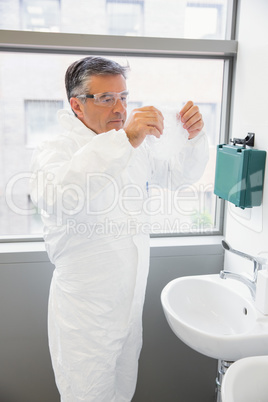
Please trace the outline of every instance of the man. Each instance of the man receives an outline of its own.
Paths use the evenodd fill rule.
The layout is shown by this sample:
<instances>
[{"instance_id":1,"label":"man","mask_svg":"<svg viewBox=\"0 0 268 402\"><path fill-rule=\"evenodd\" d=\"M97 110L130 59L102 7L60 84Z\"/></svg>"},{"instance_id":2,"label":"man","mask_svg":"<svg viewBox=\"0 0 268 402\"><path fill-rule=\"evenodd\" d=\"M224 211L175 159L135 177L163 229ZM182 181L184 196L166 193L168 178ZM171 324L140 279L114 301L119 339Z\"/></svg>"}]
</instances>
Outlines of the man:
<instances>
[{"instance_id":1,"label":"man","mask_svg":"<svg viewBox=\"0 0 268 402\"><path fill-rule=\"evenodd\" d=\"M100 57L87 57L72 64L66 72L66 88L69 101L74 114L64 111L59 111L59 121L67 132L53 141L42 144L33 158L32 199L41 210L44 224L44 238L49 257L55 267L50 290L48 325L50 351L57 384L63 402L93 401L98 402L126 402L131 400L135 391L138 363L142 340L142 313L149 263L149 234L144 229L146 221L144 204L147 200L150 183L155 182L163 186L169 184L176 188L183 183L191 183L201 175L207 160L207 142L204 133L200 133L203 127L203 120L198 108L189 101L180 112L182 121L190 136L184 150L184 159L156 160L145 140L147 136L161 137L164 127L162 112L151 106L135 109L126 121L127 94L126 69L114 62Z\"/></svg>"}]
</instances>

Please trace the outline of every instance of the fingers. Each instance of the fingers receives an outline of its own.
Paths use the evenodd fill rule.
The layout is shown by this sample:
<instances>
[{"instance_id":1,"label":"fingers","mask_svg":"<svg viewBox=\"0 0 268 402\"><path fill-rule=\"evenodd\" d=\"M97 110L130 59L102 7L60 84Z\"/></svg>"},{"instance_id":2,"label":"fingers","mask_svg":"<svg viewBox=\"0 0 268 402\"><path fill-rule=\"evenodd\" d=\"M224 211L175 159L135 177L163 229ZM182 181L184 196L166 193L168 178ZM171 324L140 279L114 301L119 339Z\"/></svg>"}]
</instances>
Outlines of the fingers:
<instances>
[{"instance_id":1,"label":"fingers","mask_svg":"<svg viewBox=\"0 0 268 402\"><path fill-rule=\"evenodd\" d=\"M164 119L162 114L159 110L154 107L150 106L139 108L133 110L125 124L124 128L127 135L131 144L135 147L139 146L143 141L146 135L152 135L159 138L163 132L164 126L163 119Z\"/></svg>"},{"instance_id":2,"label":"fingers","mask_svg":"<svg viewBox=\"0 0 268 402\"><path fill-rule=\"evenodd\" d=\"M157 128L153 126L147 126L147 130L145 131L146 135L152 135L158 138L160 138L160 137L162 134L162 132Z\"/></svg>"},{"instance_id":3,"label":"fingers","mask_svg":"<svg viewBox=\"0 0 268 402\"><path fill-rule=\"evenodd\" d=\"M201 131L202 127L203 129L204 124L202 119L202 115L198 112L197 112L187 120L186 121L183 125L184 128L189 132L198 129Z\"/></svg>"},{"instance_id":4,"label":"fingers","mask_svg":"<svg viewBox=\"0 0 268 402\"><path fill-rule=\"evenodd\" d=\"M190 131L188 130L189 135L188 138L188 139L192 139L198 135L202 129L197 129Z\"/></svg>"},{"instance_id":5,"label":"fingers","mask_svg":"<svg viewBox=\"0 0 268 402\"><path fill-rule=\"evenodd\" d=\"M146 106L138 109L134 109L133 113L134 113L135 118L139 124L144 126L144 129L147 133L147 135L154 135L158 137L163 133L164 126L163 122L164 118L162 114L159 110L152 106Z\"/></svg>"},{"instance_id":6,"label":"fingers","mask_svg":"<svg viewBox=\"0 0 268 402\"><path fill-rule=\"evenodd\" d=\"M188 131L190 140L192 138L193 138L203 129L204 125L203 119L198 106L194 105L192 101L188 101L185 105L180 112L181 120L183 124L183 128L184 128Z\"/></svg>"},{"instance_id":7,"label":"fingers","mask_svg":"<svg viewBox=\"0 0 268 402\"><path fill-rule=\"evenodd\" d=\"M194 106L194 103L192 101L188 101L181 110L180 113L181 118L186 112Z\"/></svg>"},{"instance_id":8,"label":"fingers","mask_svg":"<svg viewBox=\"0 0 268 402\"><path fill-rule=\"evenodd\" d=\"M131 144L135 147L139 146L147 135L152 135L158 138L162 135L164 127L164 118L161 111L152 106L147 106L135 109L131 113L126 123L124 128ZM183 126L189 133L189 139L193 138L200 133L204 126L203 119L198 107L192 101L188 101L180 111L180 115Z\"/></svg>"}]
</instances>

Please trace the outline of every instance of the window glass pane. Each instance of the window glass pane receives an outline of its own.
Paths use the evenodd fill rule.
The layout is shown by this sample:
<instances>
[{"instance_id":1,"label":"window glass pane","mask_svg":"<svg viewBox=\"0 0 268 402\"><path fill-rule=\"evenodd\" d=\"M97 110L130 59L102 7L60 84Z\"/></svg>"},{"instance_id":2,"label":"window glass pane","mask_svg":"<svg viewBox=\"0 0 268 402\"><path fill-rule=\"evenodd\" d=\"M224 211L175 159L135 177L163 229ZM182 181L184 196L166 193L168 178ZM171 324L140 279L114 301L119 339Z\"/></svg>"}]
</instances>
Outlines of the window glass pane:
<instances>
[{"instance_id":1,"label":"window glass pane","mask_svg":"<svg viewBox=\"0 0 268 402\"><path fill-rule=\"evenodd\" d=\"M44 31L74 33L114 35L127 35L157 37L230 39L226 37L227 15L228 7L232 7L232 0L196 0L192 1L182 0L95 0L88 1L78 0L0 0L0 29Z\"/></svg>"},{"instance_id":2,"label":"window glass pane","mask_svg":"<svg viewBox=\"0 0 268 402\"><path fill-rule=\"evenodd\" d=\"M116 35L132 35L136 36L143 35L143 16L144 18L143 2L122 2L111 0L107 1L107 10L106 8L108 23L108 30L109 34Z\"/></svg>"},{"instance_id":3,"label":"window glass pane","mask_svg":"<svg viewBox=\"0 0 268 402\"><path fill-rule=\"evenodd\" d=\"M192 6L189 5L186 10L185 21L185 36L188 38L213 38L222 37L220 30L221 13L222 9L214 5L210 7L202 7L194 5Z\"/></svg>"},{"instance_id":4,"label":"window glass pane","mask_svg":"<svg viewBox=\"0 0 268 402\"><path fill-rule=\"evenodd\" d=\"M28 183L30 174L29 165L32 153L30 146L35 146L39 141L53 137L60 131L54 116L57 108L69 108L65 93L64 82L65 71L72 62L80 58L76 55L67 55L12 53L0 53L0 103L0 150L1 154L0 179L0 235L20 235L41 234L41 226L39 217L30 201ZM215 163L215 146L219 140L223 71L224 60L219 60L134 57L124 58L112 57L122 64L130 63L131 69L128 81L130 96L129 111L134 107L153 105L163 110L176 108L180 109L185 102L190 99L199 105L204 118L210 145L210 160L203 177L193 187L186 189L180 189L179 197L162 192L157 205L151 205L155 212L161 206L161 211L153 217L155 221L154 232L204 232L213 230L215 226L216 198L213 194Z\"/></svg>"},{"instance_id":5,"label":"window glass pane","mask_svg":"<svg viewBox=\"0 0 268 402\"><path fill-rule=\"evenodd\" d=\"M60 29L60 0L44 0L40 1L32 0L20 0L20 23L23 30L42 31L49 31L58 32Z\"/></svg>"},{"instance_id":6,"label":"window glass pane","mask_svg":"<svg viewBox=\"0 0 268 402\"><path fill-rule=\"evenodd\" d=\"M63 108L63 101L51 100L24 100L25 112L25 122L26 142L26 146L31 148L35 148L39 142L45 139L51 139L57 134L58 128L56 117L56 113L59 109Z\"/></svg>"}]
</instances>

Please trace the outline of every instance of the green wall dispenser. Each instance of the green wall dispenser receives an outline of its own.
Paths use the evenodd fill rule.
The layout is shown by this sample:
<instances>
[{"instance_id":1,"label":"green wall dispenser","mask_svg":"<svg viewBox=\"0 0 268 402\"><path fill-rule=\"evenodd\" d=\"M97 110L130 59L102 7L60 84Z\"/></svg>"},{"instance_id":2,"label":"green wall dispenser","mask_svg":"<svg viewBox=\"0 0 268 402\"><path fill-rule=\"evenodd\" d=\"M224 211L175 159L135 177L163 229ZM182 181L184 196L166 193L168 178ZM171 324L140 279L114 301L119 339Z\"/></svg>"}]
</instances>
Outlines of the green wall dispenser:
<instances>
[{"instance_id":1,"label":"green wall dispenser","mask_svg":"<svg viewBox=\"0 0 268 402\"><path fill-rule=\"evenodd\" d=\"M261 205L262 200L266 155L266 151L257 150L243 146L221 144L217 146L217 153L215 179L214 192L216 195L230 202L243 209Z\"/></svg>"}]
</instances>

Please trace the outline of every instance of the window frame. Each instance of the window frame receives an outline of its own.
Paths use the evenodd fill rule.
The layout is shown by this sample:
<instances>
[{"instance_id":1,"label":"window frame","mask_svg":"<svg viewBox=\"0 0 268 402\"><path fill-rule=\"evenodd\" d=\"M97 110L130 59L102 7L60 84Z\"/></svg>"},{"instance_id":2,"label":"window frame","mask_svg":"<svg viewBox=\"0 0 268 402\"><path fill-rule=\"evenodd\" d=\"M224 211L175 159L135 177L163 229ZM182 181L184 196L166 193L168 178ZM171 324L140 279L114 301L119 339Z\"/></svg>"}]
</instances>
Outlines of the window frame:
<instances>
[{"instance_id":1,"label":"window frame","mask_svg":"<svg viewBox=\"0 0 268 402\"><path fill-rule=\"evenodd\" d=\"M111 35L73 34L63 33L41 32L6 30L0 30L0 51L7 52L69 54L85 55L96 54L107 56L130 56L149 57L180 58L220 59L224 60L222 107L220 123L220 142L228 142L230 121L233 72L237 53L238 43L235 39L225 40L165 38L121 36ZM184 233L155 234L151 237L162 237L217 236L223 234L224 218L224 201L217 198L217 215L215 219L219 229L207 234L203 233L188 234ZM0 236L0 242L24 242L43 241L42 236L30 235L20 235L8 236ZM231 39L235 37L236 6L236 1L234 0L232 9L230 12L232 17L227 28Z\"/></svg>"}]
</instances>

